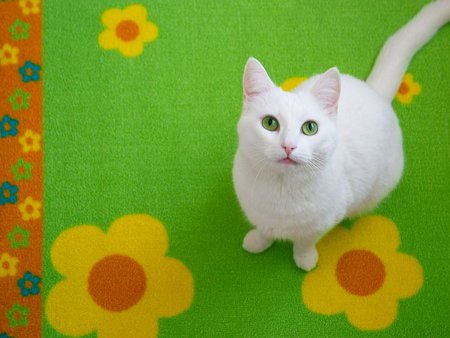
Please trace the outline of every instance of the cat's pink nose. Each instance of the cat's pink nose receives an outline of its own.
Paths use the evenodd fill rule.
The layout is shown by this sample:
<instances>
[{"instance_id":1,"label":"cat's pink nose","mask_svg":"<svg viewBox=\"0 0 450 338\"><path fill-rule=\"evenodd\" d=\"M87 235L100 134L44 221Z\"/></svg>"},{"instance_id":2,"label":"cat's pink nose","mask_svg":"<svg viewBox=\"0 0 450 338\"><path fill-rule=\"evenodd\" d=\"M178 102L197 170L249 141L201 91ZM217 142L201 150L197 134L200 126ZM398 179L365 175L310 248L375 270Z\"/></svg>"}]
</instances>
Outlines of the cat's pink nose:
<instances>
[{"instance_id":1,"label":"cat's pink nose","mask_svg":"<svg viewBox=\"0 0 450 338\"><path fill-rule=\"evenodd\" d=\"M296 147L282 146L284 149L288 157L289 155L290 157L291 152L292 153Z\"/></svg>"}]
</instances>

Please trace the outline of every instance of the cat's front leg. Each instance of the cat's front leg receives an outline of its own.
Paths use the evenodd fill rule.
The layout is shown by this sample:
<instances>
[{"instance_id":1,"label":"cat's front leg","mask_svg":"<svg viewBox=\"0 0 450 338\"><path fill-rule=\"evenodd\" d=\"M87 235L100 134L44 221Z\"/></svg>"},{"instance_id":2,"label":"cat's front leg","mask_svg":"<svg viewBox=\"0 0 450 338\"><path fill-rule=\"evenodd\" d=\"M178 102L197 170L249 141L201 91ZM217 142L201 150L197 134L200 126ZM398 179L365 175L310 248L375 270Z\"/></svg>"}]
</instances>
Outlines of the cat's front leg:
<instances>
[{"instance_id":1,"label":"cat's front leg","mask_svg":"<svg viewBox=\"0 0 450 338\"><path fill-rule=\"evenodd\" d=\"M315 241L310 242L303 240L298 241L294 241L293 249L294 255L294 260L297 266L302 269L306 271L310 271L316 267L318 260L318 253L316 249Z\"/></svg>"},{"instance_id":2,"label":"cat's front leg","mask_svg":"<svg viewBox=\"0 0 450 338\"><path fill-rule=\"evenodd\" d=\"M272 244L273 243L273 239L266 236L259 230L257 229L251 229L246 235L243 242L243 248L247 251L251 253L259 253L264 251L269 248Z\"/></svg>"}]
</instances>

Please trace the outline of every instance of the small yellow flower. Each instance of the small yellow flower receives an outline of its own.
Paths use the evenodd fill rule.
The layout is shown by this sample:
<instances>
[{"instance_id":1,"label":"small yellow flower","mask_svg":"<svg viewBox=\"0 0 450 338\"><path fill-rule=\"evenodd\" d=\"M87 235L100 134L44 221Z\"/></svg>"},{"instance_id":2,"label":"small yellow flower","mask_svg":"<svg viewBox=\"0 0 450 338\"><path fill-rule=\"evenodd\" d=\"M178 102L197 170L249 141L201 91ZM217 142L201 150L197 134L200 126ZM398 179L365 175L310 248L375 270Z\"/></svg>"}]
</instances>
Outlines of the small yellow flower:
<instances>
[{"instance_id":1,"label":"small yellow flower","mask_svg":"<svg viewBox=\"0 0 450 338\"><path fill-rule=\"evenodd\" d=\"M42 208L42 203L36 200L35 200L31 197L27 197L23 203L19 204L19 211L21 212L23 221L26 221L39 219L41 217L41 213L40 209Z\"/></svg>"},{"instance_id":2,"label":"small yellow flower","mask_svg":"<svg viewBox=\"0 0 450 338\"><path fill-rule=\"evenodd\" d=\"M158 220L146 215L129 215L116 220L105 234L98 226L82 225L66 230L56 239L51 250L51 259L56 270L65 278L51 289L46 304L46 314L50 324L63 335L80 336L95 332L99 338L131 337L156 337L158 332L158 319L162 317L170 317L181 313L190 307L194 292L192 275L182 262L166 256L168 248L168 238L164 227Z\"/></svg>"},{"instance_id":3,"label":"small yellow flower","mask_svg":"<svg viewBox=\"0 0 450 338\"><path fill-rule=\"evenodd\" d=\"M290 91L292 90L308 79L307 77L293 77L284 81L281 87L284 91Z\"/></svg>"},{"instance_id":4,"label":"small yellow flower","mask_svg":"<svg viewBox=\"0 0 450 338\"><path fill-rule=\"evenodd\" d=\"M19 0L19 5L21 8L24 15L34 14L38 14L40 11L40 0Z\"/></svg>"},{"instance_id":5,"label":"small yellow flower","mask_svg":"<svg viewBox=\"0 0 450 338\"><path fill-rule=\"evenodd\" d=\"M123 56L130 57L134 57L140 55L143 51L144 43L150 42L156 39L158 35L158 27L152 22L147 20L147 9L141 5L131 5L122 10L115 8L110 9L104 12L101 19L103 24L106 28L99 36L98 41L101 47L106 50L118 49Z\"/></svg>"},{"instance_id":6,"label":"small yellow flower","mask_svg":"<svg viewBox=\"0 0 450 338\"><path fill-rule=\"evenodd\" d=\"M0 277L12 276L16 275L17 271L17 264L19 261L16 257L12 257L7 253L3 253L0 257Z\"/></svg>"},{"instance_id":7,"label":"small yellow flower","mask_svg":"<svg viewBox=\"0 0 450 338\"><path fill-rule=\"evenodd\" d=\"M307 274L302 285L303 301L311 311L326 315L345 313L350 323L361 330L381 330L392 324L396 319L399 305L397 300L411 297L419 291L423 282L423 276L422 267L415 258L397 251L400 244L400 236L394 223L385 217L379 216L368 216L357 221L349 231L340 225L318 243L319 259L318 268Z\"/></svg>"},{"instance_id":8,"label":"small yellow flower","mask_svg":"<svg viewBox=\"0 0 450 338\"><path fill-rule=\"evenodd\" d=\"M420 94L422 89L420 84L414 81L412 74L408 73L404 76L404 77L396 95L396 99L400 102L404 104L408 104L412 102L413 97Z\"/></svg>"},{"instance_id":9,"label":"small yellow flower","mask_svg":"<svg viewBox=\"0 0 450 338\"><path fill-rule=\"evenodd\" d=\"M41 135L37 134L30 130L27 130L23 136L19 138L19 142L22 146L23 152L27 153L31 151L35 152L40 150L41 148Z\"/></svg>"},{"instance_id":10,"label":"small yellow flower","mask_svg":"<svg viewBox=\"0 0 450 338\"><path fill-rule=\"evenodd\" d=\"M4 66L6 65L17 64L18 62L18 57L19 49L10 45L11 44L5 43L0 50L0 65Z\"/></svg>"}]
</instances>

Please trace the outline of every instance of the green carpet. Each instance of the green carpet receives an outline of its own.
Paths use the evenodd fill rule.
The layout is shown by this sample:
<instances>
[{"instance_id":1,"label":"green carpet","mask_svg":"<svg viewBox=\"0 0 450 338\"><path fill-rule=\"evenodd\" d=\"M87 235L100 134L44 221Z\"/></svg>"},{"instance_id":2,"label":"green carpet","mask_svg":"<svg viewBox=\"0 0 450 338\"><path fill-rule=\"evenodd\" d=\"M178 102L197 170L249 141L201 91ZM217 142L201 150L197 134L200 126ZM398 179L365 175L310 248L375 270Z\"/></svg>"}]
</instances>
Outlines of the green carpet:
<instances>
[{"instance_id":1,"label":"green carpet","mask_svg":"<svg viewBox=\"0 0 450 338\"><path fill-rule=\"evenodd\" d=\"M249 55L260 59L277 85L296 77L308 77L337 65L341 72L365 79L384 41L420 10L427 1L378 0L190 1L140 0L140 6L126 9L136 1L75 1L43 0L43 58L44 90L43 104L44 194L42 336L47 337L83 336L92 337L291 337L448 337L449 272L450 172L449 164L450 68L450 26L446 26L414 58L408 70L421 92L408 98L407 88L393 103L403 129L406 164L402 182L390 196L370 215L358 221L346 222L322 241L319 251L324 253L317 270L307 274L294 266L290 243L277 243L263 254L251 255L241 248L242 239L250 226L239 207L232 185L231 170L237 143L236 127L242 104L242 71ZM383 272L379 285L373 291L349 292L340 278L326 280L337 268L330 262L346 252L372 249ZM133 40L137 34L136 45L126 47L119 38ZM363 269L368 277L377 275L372 264ZM356 289L365 282L357 279Z\"/></svg>"}]
</instances>

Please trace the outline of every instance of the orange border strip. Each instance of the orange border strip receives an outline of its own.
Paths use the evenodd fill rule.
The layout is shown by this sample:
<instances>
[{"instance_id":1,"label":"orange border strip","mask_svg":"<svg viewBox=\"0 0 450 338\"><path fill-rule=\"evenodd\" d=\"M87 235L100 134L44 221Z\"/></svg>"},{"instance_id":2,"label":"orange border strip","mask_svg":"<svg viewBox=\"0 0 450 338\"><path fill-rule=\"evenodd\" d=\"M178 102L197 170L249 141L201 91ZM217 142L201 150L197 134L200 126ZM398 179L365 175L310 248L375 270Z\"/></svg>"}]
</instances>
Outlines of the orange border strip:
<instances>
[{"instance_id":1,"label":"orange border strip","mask_svg":"<svg viewBox=\"0 0 450 338\"><path fill-rule=\"evenodd\" d=\"M0 337L41 337L42 313L42 254L43 232L43 176L42 123L43 111L42 107L43 95L42 62L42 9L40 0L0 0L0 291Z\"/></svg>"}]
</instances>

